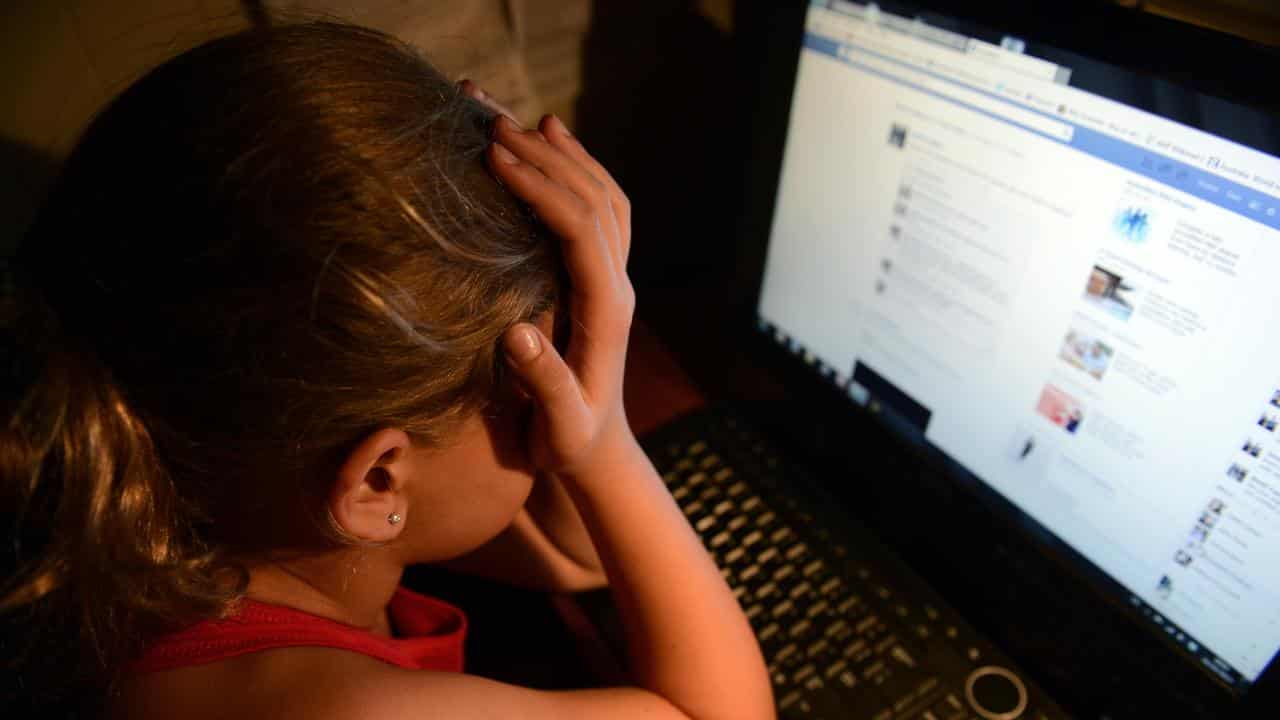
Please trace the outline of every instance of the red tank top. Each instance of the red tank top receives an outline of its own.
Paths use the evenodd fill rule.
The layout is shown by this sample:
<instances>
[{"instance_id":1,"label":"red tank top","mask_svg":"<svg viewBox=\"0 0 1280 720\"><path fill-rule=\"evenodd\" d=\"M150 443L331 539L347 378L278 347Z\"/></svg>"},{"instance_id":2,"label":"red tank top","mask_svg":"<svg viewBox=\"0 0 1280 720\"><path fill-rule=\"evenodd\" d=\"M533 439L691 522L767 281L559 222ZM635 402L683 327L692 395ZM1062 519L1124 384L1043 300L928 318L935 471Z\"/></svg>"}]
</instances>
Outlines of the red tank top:
<instances>
[{"instance_id":1,"label":"red tank top","mask_svg":"<svg viewBox=\"0 0 1280 720\"><path fill-rule=\"evenodd\" d=\"M354 651L402 668L460 672L463 667L463 644L467 626L466 617L457 607L398 587L387 609L396 637L388 638L295 609L243 599L235 615L227 618L202 621L186 629L158 638L130 667L130 671L141 674L207 663L263 650L302 646L330 647Z\"/></svg>"}]
</instances>

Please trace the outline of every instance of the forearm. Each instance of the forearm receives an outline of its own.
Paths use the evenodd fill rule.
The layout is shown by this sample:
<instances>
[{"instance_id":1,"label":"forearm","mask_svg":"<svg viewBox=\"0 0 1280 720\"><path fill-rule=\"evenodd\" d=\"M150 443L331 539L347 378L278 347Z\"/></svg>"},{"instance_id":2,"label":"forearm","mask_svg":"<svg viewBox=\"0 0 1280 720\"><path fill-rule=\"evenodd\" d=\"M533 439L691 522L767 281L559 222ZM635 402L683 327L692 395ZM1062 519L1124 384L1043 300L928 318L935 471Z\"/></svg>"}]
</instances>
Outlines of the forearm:
<instances>
[{"instance_id":1,"label":"forearm","mask_svg":"<svg viewBox=\"0 0 1280 720\"><path fill-rule=\"evenodd\" d=\"M578 592L603 587L606 583L603 571L599 566L587 567L568 555L549 539L527 510L521 510L505 530L487 543L465 555L444 562L440 565L452 571L484 577L520 587L551 592Z\"/></svg>"},{"instance_id":2,"label":"forearm","mask_svg":"<svg viewBox=\"0 0 1280 720\"><path fill-rule=\"evenodd\" d=\"M602 572L603 567L593 542L580 514L570 495L559 478L549 473L540 473L536 481L531 495L525 506L534 531L540 533L548 544L570 561L589 572Z\"/></svg>"},{"instance_id":3,"label":"forearm","mask_svg":"<svg viewBox=\"0 0 1280 720\"><path fill-rule=\"evenodd\" d=\"M565 477L565 485L580 511L602 560L626 634L631 673L640 685L665 697L694 718L731 718L735 720L772 717L774 711L768 678L757 642L738 605L712 561L640 448L631 440L610 451L606 461L576 477Z\"/></svg>"}]
</instances>

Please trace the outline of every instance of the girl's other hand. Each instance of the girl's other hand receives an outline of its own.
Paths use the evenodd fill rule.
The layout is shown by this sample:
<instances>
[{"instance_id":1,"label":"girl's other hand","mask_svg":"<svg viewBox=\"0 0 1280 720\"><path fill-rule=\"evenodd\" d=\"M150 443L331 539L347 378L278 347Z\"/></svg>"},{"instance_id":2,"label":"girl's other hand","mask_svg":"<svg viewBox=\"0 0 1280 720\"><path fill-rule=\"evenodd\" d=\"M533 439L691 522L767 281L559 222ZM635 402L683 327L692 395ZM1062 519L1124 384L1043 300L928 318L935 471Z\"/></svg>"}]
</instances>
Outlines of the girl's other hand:
<instances>
[{"instance_id":1,"label":"girl's other hand","mask_svg":"<svg viewBox=\"0 0 1280 720\"><path fill-rule=\"evenodd\" d=\"M503 338L509 363L537 405L530 440L532 459L539 468L578 482L601 475L599 471L632 455L636 444L625 417L622 401L622 384L626 347L636 297L625 270L630 244L630 203L608 171L592 158L558 118L545 115L537 130L524 130L506 113L495 122L495 137L487 157L493 172L509 190L530 206L544 224L559 237L572 288L568 304L571 328L569 345L563 358L543 332L527 322L511 327Z\"/></svg>"}]
</instances>

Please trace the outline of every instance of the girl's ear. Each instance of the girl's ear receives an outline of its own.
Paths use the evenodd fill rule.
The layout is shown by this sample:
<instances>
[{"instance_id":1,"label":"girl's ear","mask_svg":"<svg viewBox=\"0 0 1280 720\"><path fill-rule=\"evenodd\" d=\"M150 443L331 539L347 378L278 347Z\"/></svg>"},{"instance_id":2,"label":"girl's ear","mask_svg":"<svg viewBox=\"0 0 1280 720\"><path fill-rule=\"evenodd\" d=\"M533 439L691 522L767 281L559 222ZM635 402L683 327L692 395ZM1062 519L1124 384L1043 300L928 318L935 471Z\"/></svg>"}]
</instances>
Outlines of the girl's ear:
<instances>
[{"instance_id":1,"label":"girl's ear","mask_svg":"<svg viewBox=\"0 0 1280 720\"><path fill-rule=\"evenodd\" d=\"M361 541L374 542L388 542L399 535L407 519L408 507L406 487L410 472L412 444L406 433L398 429L386 428L374 432L363 440L352 450L338 470L329 500L329 510L338 526L347 534Z\"/></svg>"}]
</instances>

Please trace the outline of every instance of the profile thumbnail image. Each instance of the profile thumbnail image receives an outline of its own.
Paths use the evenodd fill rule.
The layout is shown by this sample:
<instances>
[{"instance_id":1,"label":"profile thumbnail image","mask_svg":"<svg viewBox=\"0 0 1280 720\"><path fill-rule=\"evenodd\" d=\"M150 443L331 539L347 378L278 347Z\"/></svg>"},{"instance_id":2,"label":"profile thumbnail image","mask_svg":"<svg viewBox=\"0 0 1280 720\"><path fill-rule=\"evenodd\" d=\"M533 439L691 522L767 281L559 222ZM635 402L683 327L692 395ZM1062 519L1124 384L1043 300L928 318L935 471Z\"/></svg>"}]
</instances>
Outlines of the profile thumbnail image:
<instances>
[{"instance_id":1,"label":"profile thumbnail image","mask_svg":"<svg viewBox=\"0 0 1280 720\"><path fill-rule=\"evenodd\" d=\"M1073 329L1066 334L1058 357L1071 365L1085 372L1096 379L1101 380L1107 369L1114 354L1113 348L1089 334Z\"/></svg>"},{"instance_id":2,"label":"profile thumbnail image","mask_svg":"<svg viewBox=\"0 0 1280 720\"><path fill-rule=\"evenodd\" d=\"M907 139L907 135L908 131L906 126L895 123L891 125L888 140L889 145L900 149L904 147Z\"/></svg>"},{"instance_id":3,"label":"profile thumbnail image","mask_svg":"<svg viewBox=\"0 0 1280 720\"><path fill-rule=\"evenodd\" d=\"M1112 229L1120 238L1132 243L1140 244L1146 241L1151 229L1151 214L1148 208L1138 205L1124 205L1117 210L1112 222Z\"/></svg>"},{"instance_id":4,"label":"profile thumbnail image","mask_svg":"<svg viewBox=\"0 0 1280 720\"><path fill-rule=\"evenodd\" d=\"M1246 439L1241 448L1241 451L1255 458L1259 457L1262 451L1262 447L1260 443L1255 442L1250 439Z\"/></svg>"},{"instance_id":5,"label":"profile thumbnail image","mask_svg":"<svg viewBox=\"0 0 1280 720\"><path fill-rule=\"evenodd\" d=\"M1247 477L1250 471L1245 467L1237 463L1231 463L1227 470L1227 476L1239 482L1243 482Z\"/></svg>"},{"instance_id":6,"label":"profile thumbnail image","mask_svg":"<svg viewBox=\"0 0 1280 720\"><path fill-rule=\"evenodd\" d=\"M1256 424L1269 432L1274 432L1280 419L1280 415L1264 411L1258 417Z\"/></svg>"},{"instance_id":7,"label":"profile thumbnail image","mask_svg":"<svg viewBox=\"0 0 1280 720\"><path fill-rule=\"evenodd\" d=\"M1121 320L1128 320L1134 310L1138 287L1129 282L1120 274L1100 265L1095 265L1088 278L1084 296L1087 301Z\"/></svg>"},{"instance_id":8,"label":"profile thumbnail image","mask_svg":"<svg viewBox=\"0 0 1280 720\"><path fill-rule=\"evenodd\" d=\"M1076 433L1084 418L1083 408L1077 400L1052 384L1046 384L1041 393L1036 408L1037 413L1044 417L1054 424L1072 434Z\"/></svg>"}]
</instances>

